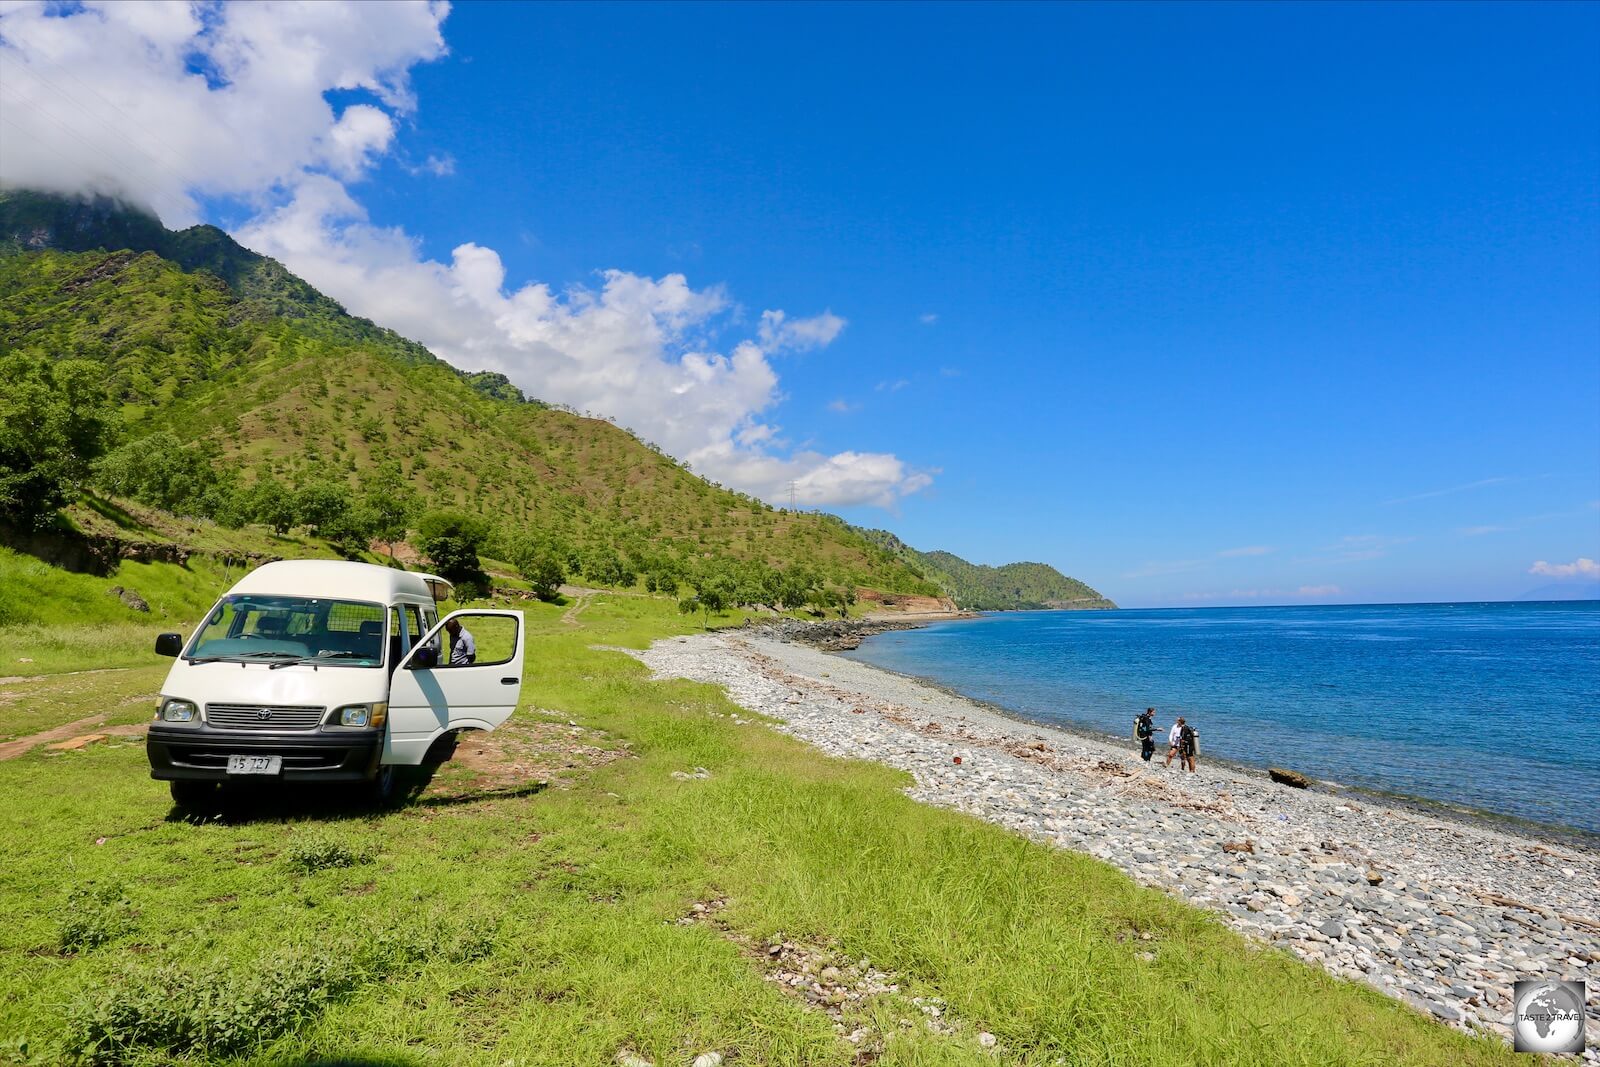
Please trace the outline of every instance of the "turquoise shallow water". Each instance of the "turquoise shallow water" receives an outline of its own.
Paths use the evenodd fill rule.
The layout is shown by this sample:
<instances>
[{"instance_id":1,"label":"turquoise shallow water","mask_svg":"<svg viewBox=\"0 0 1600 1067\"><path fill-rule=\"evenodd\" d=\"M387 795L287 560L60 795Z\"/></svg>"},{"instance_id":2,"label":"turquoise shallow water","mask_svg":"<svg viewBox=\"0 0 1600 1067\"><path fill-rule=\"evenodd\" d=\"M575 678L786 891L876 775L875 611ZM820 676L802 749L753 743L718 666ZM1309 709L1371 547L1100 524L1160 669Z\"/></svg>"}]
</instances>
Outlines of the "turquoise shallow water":
<instances>
[{"instance_id":1,"label":"turquoise shallow water","mask_svg":"<svg viewBox=\"0 0 1600 1067\"><path fill-rule=\"evenodd\" d=\"M1005 613L873 636L849 657L931 680L1029 718L1127 737L1137 711L1154 704L1162 730L1180 713L1200 728L1202 753L1250 764L1288 766L1322 779L1600 833L1600 602L1574 602Z\"/></svg>"}]
</instances>

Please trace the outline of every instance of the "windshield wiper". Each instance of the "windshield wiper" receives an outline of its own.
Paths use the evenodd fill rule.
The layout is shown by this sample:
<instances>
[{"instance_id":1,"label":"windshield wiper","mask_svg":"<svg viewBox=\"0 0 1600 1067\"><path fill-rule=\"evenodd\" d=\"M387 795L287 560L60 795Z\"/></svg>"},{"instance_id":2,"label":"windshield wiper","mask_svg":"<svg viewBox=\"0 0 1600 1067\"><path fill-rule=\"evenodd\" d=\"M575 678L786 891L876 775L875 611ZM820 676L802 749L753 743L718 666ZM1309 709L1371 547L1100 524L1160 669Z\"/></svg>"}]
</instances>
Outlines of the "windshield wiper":
<instances>
[{"instance_id":1,"label":"windshield wiper","mask_svg":"<svg viewBox=\"0 0 1600 1067\"><path fill-rule=\"evenodd\" d=\"M242 653L240 658L251 658L284 657L298 659L302 658L300 655L282 650L265 650L259 651Z\"/></svg>"},{"instance_id":2,"label":"windshield wiper","mask_svg":"<svg viewBox=\"0 0 1600 1067\"><path fill-rule=\"evenodd\" d=\"M295 656L291 658L276 660L268 665L269 670L275 670L285 666L310 664L315 665L316 659L312 657L303 657Z\"/></svg>"},{"instance_id":3,"label":"windshield wiper","mask_svg":"<svg viewBox=\"0 0 1600 1067\"><path fill-rule=\"evenodd\" d=\"M319 652L316 658L325 659L372 659L375 658L365 653L348 650L325 650Z\"/></svg>"}]
</instances>

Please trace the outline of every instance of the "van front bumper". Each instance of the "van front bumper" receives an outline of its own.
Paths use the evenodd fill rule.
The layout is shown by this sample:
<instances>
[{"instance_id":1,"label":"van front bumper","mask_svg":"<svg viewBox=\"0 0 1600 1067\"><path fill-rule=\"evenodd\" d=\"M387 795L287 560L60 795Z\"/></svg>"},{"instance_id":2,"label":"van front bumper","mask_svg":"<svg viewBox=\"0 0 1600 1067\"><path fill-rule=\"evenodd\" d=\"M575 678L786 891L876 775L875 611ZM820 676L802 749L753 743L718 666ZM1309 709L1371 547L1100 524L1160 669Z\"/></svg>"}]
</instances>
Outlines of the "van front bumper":
<instances>
[{"instance_id":1,"label":"van front bumper","mask_svg":"<svg viewBox=\"0 0 1600 1067\"><path fill-rule=\"evenodd\" d=\"M382 752L383 730L336 732L292 732L215 730L203 724L190 727L169 727L155 722L148 731L146 748L152 776L156 780L350 782L369 780L377 773ZM281 756L283 769L280 776L231 776L226 772L229 755Z\"/></svg>"}]
</instances>

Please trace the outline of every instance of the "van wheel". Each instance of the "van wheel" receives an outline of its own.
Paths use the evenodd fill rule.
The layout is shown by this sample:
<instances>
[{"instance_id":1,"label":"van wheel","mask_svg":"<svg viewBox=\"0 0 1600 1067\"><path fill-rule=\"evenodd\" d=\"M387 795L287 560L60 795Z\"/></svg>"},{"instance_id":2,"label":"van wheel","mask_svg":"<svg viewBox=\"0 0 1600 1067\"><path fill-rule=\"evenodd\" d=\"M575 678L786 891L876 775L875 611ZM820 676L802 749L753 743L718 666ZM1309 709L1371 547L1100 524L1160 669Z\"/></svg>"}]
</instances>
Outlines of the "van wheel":
<instances>
[{"instance_id":1,"label":"van wheel","mask_svg":"<svg viewBox=\"0 0 1600 1067\"><path fill-rule=\"evenodd\" d=\"M188 811L203 811L215 807L217 800L217 788L215 783L203 781L185 780L174 780L169 782L169 790L173 802L178 808Z\"/></svg>"},{"instance_id":2,"label":"van wheel","mask_svg":"<svg viewBox=\"0 0 1600 1067\"><path fill-rule=\"evenodd\" d=\"M381 808L391 806L397 798L399 791L397 787L398 777L395 765L380 765L373 778L366 782L362 788L363 798L370 805Z\"/></svg>"}]
</instances>

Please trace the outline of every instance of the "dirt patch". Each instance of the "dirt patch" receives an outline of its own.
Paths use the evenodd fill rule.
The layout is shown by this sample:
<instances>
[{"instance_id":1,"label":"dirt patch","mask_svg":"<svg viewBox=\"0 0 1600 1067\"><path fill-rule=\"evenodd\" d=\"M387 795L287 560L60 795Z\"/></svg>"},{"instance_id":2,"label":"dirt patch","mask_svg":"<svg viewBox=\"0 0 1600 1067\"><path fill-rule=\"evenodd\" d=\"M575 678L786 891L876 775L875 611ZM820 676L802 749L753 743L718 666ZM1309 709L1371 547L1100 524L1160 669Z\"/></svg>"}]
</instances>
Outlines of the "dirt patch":
<instances>
[{"instance_id":1,"label":"dirt patch","mask_svg":"<svg viewBox=\"0 0 1600 1067\"><path fill-rule=\"evenodd\" d=\"M626 743L609 743L608 735L569 723L514 719L492 732L472 731L461 736L455 754L427 793L437 797L464 796L485 792L498 792L546 782L558 785L577 774L632 755Z\"/></svg>"},{"instance_id":2,"label":"dirt patch","mask_svg":"<svg viewBox=\"0 0 1600 1067\"><path fill-rule=\"evenodd\" d=\"M0 761L15 758L40 745L49 745L53 748L59 747L58 743L77 740L84 743L71 747L80 748L93 742L84 739L82 732L92 727L99 727L107 715L101 714L88 717L45 731L14 740L0 745ZM143 736L146 730L145 724L135 724L104 727L89 736L102 741L107 736Z\"/></svg>"}]
</instances>

